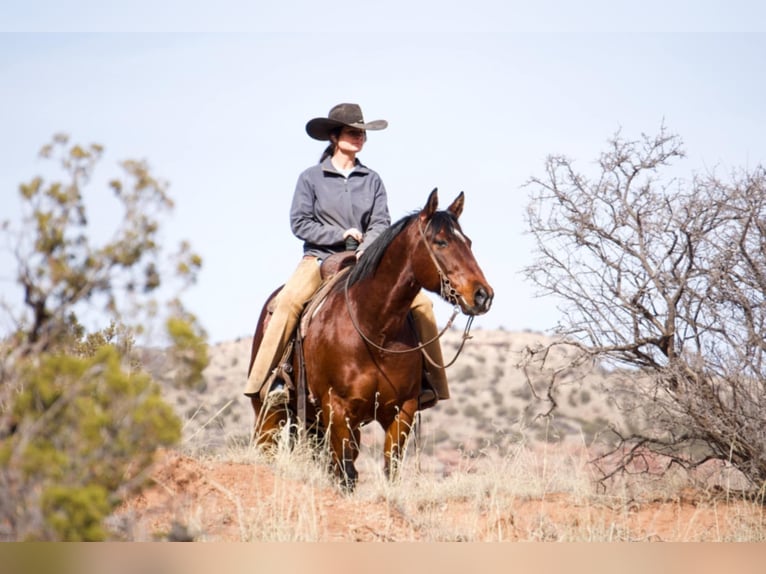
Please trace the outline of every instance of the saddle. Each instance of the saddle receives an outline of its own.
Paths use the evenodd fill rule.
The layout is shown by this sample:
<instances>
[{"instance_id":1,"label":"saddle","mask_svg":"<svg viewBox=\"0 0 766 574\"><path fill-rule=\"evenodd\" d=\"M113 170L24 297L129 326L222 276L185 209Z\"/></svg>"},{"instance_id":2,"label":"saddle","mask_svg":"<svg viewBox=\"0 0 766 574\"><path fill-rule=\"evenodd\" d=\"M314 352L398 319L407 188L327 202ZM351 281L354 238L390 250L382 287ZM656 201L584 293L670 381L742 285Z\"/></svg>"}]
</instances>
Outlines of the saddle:
<instances>
[{"instance_id":1,"label":"saddle","mask_svg":"<svg viewBox=\"0 0 766 574\"><path fill-rule=\"evenodd\" d=\"M325 289L328 282L336 276L341 270L353 267L357 261L354 252L344 251L346 252L335 253L322 260L320 268L321 278L323 282L317 291L307 305L302 314L302 318L307 314L306 311L312 302L316 300L319 293L324 291L326 293ZM272 296L267 304L267 316L264 323L267 323L270 317L275 311L276 303L275 297ZM272 295L276 295L277 291Z\"/></svg>"},{"instance_id":2,"label":"saddle","mask_svg":"<svg viewBox=\"0 0 766 574\"><path fill-rule=\"evenodd\" d=\"M357 259L355 253L352 251L345 251L343 252L335 253L324 259L320 267L321 278L326 281L336 275L342 269L353 267L356 263Z\"/></svg>"},{"instance_id":3,"label":"saddle","mask_svg":"<svg viewBox=\"0 0 766 574\"><path fill-rule=\"evenodd\" d=\"M281 379L290 392L298 391L297 396L299 405L299 412L305 411L305 388L303 380L302 365L303 360L300 342L313 316L332 288L355 264L357 260L354 251L346 251L333 254L322 260L320 268L322 283L302 311L296 331L292 336L275 369L261 388L261 398L265 404L271 384L277 379ZM276 308L276 290L266 305L266 314L263 320L264 330ZM301 365L297 383L293 381L293 354L298 351ZM301 413L301 418L305 421L305 417ZM312 403L314 398L309 397Z\"/></svg>"}]
</instances>

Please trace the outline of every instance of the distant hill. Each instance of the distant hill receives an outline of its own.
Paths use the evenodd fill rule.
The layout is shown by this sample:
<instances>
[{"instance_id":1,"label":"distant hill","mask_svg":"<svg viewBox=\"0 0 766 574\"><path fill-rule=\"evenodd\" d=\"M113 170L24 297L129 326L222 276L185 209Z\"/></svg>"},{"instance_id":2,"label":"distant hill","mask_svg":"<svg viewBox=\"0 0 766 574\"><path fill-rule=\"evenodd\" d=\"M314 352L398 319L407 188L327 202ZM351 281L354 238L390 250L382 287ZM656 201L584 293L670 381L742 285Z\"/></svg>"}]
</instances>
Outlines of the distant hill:
<instances>
[{"instance_id":1,"label":"distant hill","mask_svg":"<svg viewBox=\"0 0 766 574\"><path fill-rule=\"evenodd\" d=\"M439 460L450 460L456 452L473 456L493 451L504 453L520 443L575 441L589 445L598 437L607 441L611 424L625 429L630 423L614 402L630 384L630 375L625 373L609 373L598 367L564 369L575 352L574 347L558 347L548 358L545 371L528 365L526 373L521 366L525 349L539 347L553 340L540 333L478 330L472 333L457 361L448 370L452 397L421 413L419 449ZM194 391L180 391L166 385L165 394L185 422L184 444L191 449L213 450L226 448L227 444L248 442L254 415L248 399L242 394L249 357L251 338L235 340L210 346L211 361L204 373L204 382ZM461 342L462 330L449 330L442 339L445 360L451 360ZM547 396L547 383L553 370L562 369L560 382L552 396L557 404L555 411L544 418L552 405ZM364 428L363 440L369 444L381 439L382 431L376 423ZM153 374L162 380L161 359L155 356Z\"/></svg>"}]
</instances>

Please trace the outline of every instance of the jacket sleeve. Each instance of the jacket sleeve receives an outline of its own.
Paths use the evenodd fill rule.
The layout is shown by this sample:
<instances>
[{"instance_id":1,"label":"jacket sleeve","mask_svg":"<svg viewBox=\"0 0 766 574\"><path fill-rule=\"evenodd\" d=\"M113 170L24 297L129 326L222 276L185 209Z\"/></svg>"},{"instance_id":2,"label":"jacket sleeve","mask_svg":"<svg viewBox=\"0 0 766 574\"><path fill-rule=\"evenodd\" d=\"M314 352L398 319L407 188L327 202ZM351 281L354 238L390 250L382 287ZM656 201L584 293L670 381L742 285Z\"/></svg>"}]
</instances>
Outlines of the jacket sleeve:
<instances>
[{"instance_id":1,"label":"jacket sleeve","mask_svg":"<svg viewBox=\"0 0 766 574\"><path fill-rule=\"evenodd\" d=\"M372 208L370 214L370 219L364 234L364 238L359 248L361 250L365 249L385 230L391 225L391 220L388 206L386 189L380 177L376 175L374 179L374 199Z\"/></svg>"},{"instance_id":2,"label":"jacket sleeve","mask_svg":"<svg viewBox=\"0 0 766 574\"><path fill-rule=\"evenodd\" d=\"M315 216L315 193L309 177L304 173L299 176L293 198L290 215L291 230L295 236L307 243L320 246L327 246L342 243L344 230L338 226L321 222Z\"/></svg>"}]
</instances>

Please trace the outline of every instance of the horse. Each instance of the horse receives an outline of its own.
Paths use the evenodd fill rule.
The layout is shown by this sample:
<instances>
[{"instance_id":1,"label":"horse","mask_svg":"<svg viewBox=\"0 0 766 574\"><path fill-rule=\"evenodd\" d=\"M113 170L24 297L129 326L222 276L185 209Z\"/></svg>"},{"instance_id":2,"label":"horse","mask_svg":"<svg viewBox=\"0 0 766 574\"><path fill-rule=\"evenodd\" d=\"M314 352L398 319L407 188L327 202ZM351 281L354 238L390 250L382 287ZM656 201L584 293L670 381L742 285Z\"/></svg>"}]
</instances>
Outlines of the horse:
<instances>
[{"instance_id":1,"label":"horse","mask_svg":"<svg viewBox=\"0 0 766 574\"><path fill-rule=\"evenodd\" d=\"M259 444L266 444L280 427L296 417L307 400L311 407L304 409L303 426L328 439L334 471L344 488L353 490L358 479L355 461L359 453L361 426L376 420L385 430L384 454L386 475L395 478L419 405L425 357L409 317L411 303L422 288L438 294L469 317L486 313L490 308L494 294L472 252L472 243L457 222L464 208L464 192L460 193L445 211L438 211L438 191L434 188L423 208L404 217L384 231L366 250L357 262L328 291L320 305L310 308L313 314L309 321L302 317L296 338L303 353L293 353L291 371L304 379L306 388L291 392L288 404L271 408L258 396L251 397L256 421L254 434ZM253 340L250 368L262 338L269 300L262 310Z\"/></svg>"}]
</instances>

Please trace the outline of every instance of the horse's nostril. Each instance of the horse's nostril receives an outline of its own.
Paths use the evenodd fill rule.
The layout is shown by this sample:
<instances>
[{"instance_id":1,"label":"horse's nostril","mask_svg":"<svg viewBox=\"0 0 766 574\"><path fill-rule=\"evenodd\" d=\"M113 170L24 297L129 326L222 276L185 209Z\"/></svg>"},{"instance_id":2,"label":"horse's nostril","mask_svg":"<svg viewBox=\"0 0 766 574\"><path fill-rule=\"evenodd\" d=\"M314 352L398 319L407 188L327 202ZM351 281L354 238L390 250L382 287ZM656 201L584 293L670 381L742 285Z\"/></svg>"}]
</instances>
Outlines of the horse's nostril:
<instances>
[{"instance_id":1,"label":"horse's nostril","mask_svg":"<svg viewBox=\"0 0 766 574\"><path fill-rule=\"evenodd\" d=\"M476 306L483 309L487 307L489 299L487 291L483 287L479 287L474 295L474 299Z\"/></svg>"}]
</instances>

